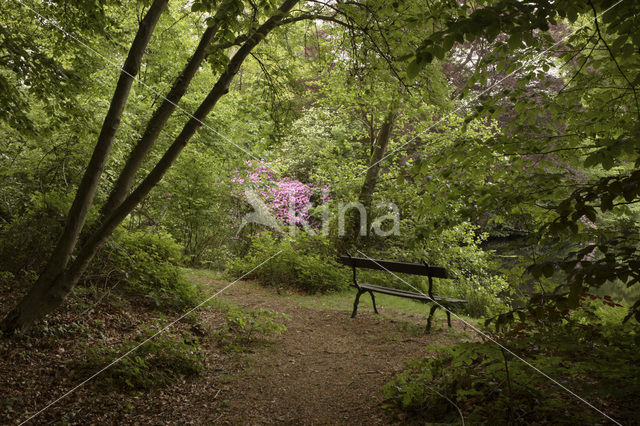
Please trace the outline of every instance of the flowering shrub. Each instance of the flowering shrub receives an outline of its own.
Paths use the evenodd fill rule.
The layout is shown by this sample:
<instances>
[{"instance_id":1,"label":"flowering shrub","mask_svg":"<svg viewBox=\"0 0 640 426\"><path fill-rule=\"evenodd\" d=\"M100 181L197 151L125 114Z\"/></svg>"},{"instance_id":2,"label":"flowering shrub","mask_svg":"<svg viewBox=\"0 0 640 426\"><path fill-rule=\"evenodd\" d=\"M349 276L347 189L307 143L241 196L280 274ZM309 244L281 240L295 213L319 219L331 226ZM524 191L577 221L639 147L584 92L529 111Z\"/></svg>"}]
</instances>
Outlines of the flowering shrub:
<instances>
[{"instance_id":1,"label":"flowering shrub","mask_svg":"<svg viewBox=\"0 0 640 426\"><path fill-rule=\"evenodd\" d=\"M329 186L320 187L303 183L298 180L287 177L281 177L272 170L270 163L261 160L256 162L246 161L247 170L243 172L237 171L231 181L253 191L259 194L271 213L279 223L288 226L310 223L313 227L317 227L317 223L311 218L308 210L311 205L312 197L317 194L321 204L329 199Z\"/></svg>"}]
</instances>

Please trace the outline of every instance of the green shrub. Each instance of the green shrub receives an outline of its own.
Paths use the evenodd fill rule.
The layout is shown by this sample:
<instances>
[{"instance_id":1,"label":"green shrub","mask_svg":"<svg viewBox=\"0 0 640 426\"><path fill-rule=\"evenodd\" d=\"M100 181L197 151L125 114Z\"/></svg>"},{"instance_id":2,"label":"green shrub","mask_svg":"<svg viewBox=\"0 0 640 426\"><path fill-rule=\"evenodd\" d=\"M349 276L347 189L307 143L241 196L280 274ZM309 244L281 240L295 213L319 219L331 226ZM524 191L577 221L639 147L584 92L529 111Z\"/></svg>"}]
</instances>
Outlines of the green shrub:
<instances>
[{"instance_id":1,"label":"green shrub","mask_svg":"<svg viewBox=\"0 0 640 426\"><path fill-rule=\"evenodd\" d=\"M0 270L11 272L18 278L31 271L39 271L51 252L62 229L63 224L61 220L62 216L56 209L36 208L28 210L23 214L14 218L11 222L3 224L0 228Z\"/></svg>"},{"instance_id":2,"label":"green shrub","mask_svg":"<svg viewBox=\"0 0 640 426\"><path fill-rule=\"evenodd\" d=\"M181 246L174 241L169 235L160 233L155 234L138 231L131 232L120 229L107 243L95 260L87 274L87 281L93 284L99 284L106 281L109 287L113 286L120 282L119 289L146 296L151 299L157 307L182 308L194 306L201 300L201 292L195 283L188 281L182 276L181 265Z\"/></svg>"},{"instance_id":3,"label":"green shrub","mask_svg":"<svg viewBox=\"0 0 640 426\"><path fill-rule=\"evenodd\" d=\"M286 330L286 326L281 321L289 319L285 314L265 309L250 310L235 306L227 306L222 309L225 310L225 319L223 327L216 333L221 345L229 350L242 351L246 349L245 345L261 338L274 334L280 334Z\"/></svg>"},{"instance_id":4,"label":"green shrub","mask_svg":"<svg viewBox=\"0 0 640 426\"><path fill-rule=\"evenodd\" d=\"M467 422L501 424L578 423L595 424L605 420L595 411L586 409L583 403L565 392L539 373L492 342L461 342L452 346L433 348L438 352L435 357L408 362L404 370L382 388L388 405L424 421L454 422L459 420L458 407L462 412ZM637 325L625 325L623 332L618 332L621 323L597 322L592 316L587 324L577 313L567 322L549 327L520 324L500 339L502 344L540 370L562 383L589 401L607 401L608 412L623 423L636 423L638 419L635 408L639 402L640 383L637 379L640 375L640 356ZM621 316L625 308L619 308Z\"/></svg>"},{"instance_id":5,"label":"green shrub","mask_svg":"<svg viewBox=\"0 0 640 426\"><path fill-rule=\"evenodd\" d=\"M102 385L111 389L144 390L167 385L179 378L198 375L204 371L204 355L198 341L189 336L182 336L165 333L153 338L97 376L95 380ZM100 370L139 344L133 341L127 340L122 344L112 348L104 346L86 348L86 359L74 365L73 370L80 376L90 375ZM153 334L149 332L144 335L149 336Z\"/></svg>"},{"instance_id":6,"label":"green shrub","mask_svg":"<svg viewBox=\"0 0 640 426\"><path fill-rule=\"evenodd\" d=\"M197 304L201 297L199 289L194 284L183 279L180 268L182 247L175 242L167 233L149 233L142 231L131 231L119 228L100 251L83 277L84 283L98 287L101 292L113 287L147 297L157 306L176 308L188 307ZM0 227L0 271L11 275L13 283L9 285L26 284L33 282L50 254L61 231L64 217L60 212L65 206L47 207L39 205Z\"/></svg>"},{"instance_id":7,"label":"green shrub","mask_svg":"<svg viewBox=\"0 0 640 426\"><path fill-rule=\"evenodd\" d=\"M440 230L435 234L421 237L411 250L407 250L398 248L390 250L390 255L399 260L417 261L424 260L431 264L446 267L452 279L442 280L436 280L434 286L436 294L451 297L465 299L468 303L460 307L463 312L472 317L484 317L494 315L508 308L509 300L512 290L504 276L497 274L498 265L492 257L492 253L482 249L480 245L487 236L486 234L477 235L477 227L468 223L462 223L454 227ZM421 280L422 288L426 290L426 280Z\"/></svg>"},{"instance_id":8,"label":"green shrub","mask_svg":"<svg viewBox=\"0 0 640 426\"><path fill-rule=\"evenodd\" d=\"M301 232L293 237L287 236L277 237L270 232L264 232L253 238L246 256L234 258L228 265L227 273L230 278L236 278L245 274L255 268L246 277L259 280L262 284L277 286L291 286L310 293L335 291L346 288L350 281L348 271L334 260L336 256L333 246L328 238L320 235L314 237ZM256 267L272 256L274 257L256 269Z\"/></svg>"},{"instance_id":9,"label":"green shrub","mask_svg":"<svg viewBox=\"0 0 640 426\"><path fill-rule=\"evenodd\" d=\"M230 332L244 335L250 337L257 334L270 334L272 333L279 334L286 330L286 327L277 320L287 319L287 315L266 309L248 310L235 306L228 309L226 313L225 325L225 329Z\"/></svg>"},{"instance_id":10,"label":"green shrub","mask_svg":"<svg viewBox=\"0 0 640 426\"><path fill-rule=\"evenodd\" d=\"M403 372L384 386L383 391L388 403L412 415L419 416L427 421L452 422L459 420L459 413L457 409L461 410L467 421L485 422L492 418L498 424L509 423L507 415L509 405L526 412L536 408L539 415L542 407L536 407L536 400L543 396L541 391L530 385L516 387L517 391L513 393L508 392L509 385L500 349L492 344L464 342L447 348L440 348L441 352L434 358L408 362ZM528 373L521 368L517 368L517 373L510 371L521 379ZM512 390L515 386L512 380L511 386Z\"/></svg>"}]
</instances>

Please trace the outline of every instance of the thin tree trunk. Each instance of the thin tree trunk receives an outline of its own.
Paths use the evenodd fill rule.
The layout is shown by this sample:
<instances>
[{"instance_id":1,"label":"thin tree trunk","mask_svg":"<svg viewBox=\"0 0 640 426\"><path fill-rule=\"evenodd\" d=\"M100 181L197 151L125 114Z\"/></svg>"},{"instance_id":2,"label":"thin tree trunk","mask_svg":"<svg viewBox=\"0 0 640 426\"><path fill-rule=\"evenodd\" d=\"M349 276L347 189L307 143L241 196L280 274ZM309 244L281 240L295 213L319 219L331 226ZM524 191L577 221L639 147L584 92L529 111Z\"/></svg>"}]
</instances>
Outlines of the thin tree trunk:
<instances>
[{"instance_id":1,"label":"thin tree trunk","mask_svg":"<svg viewBox=\"0 0 640 426\"><path fill-rule=\"evenodd\" d=\"M251 35L232 58L227 67L205 99L163 156L152 170L140 184L99 226L82 247L73 263L59 275L47 286L35 287L5 319L5 330L11 331L17 328L27 328L43 316L57 308L75 285L97 252L114 230L121 223L158 183L176 159L184 147L202 125L203 121L222 96L228 92L230 84L243 62L252 50L270 31L274 29L299 0L285 0L276 13L272 16Z\"/></svg>"},{"instance_id":2,"label":"thin tree trunk","mask_svg":"<svg viewBox=\"0 0 640 426\"><path fill-rule=\"evenodd\" d=\"M391 134L395 120L397 107L392 104L388 111L382 124L372 142L372 151L365 177L359 195L359 200L363 205L367 213L367 220L370 221L372 216L371 208L372 200L377 184L382 161L386 153ZM339 252L342 253L350 249L353 244L357 245L358 241L361 237L360 232L359 214L354 210L349 212L346 222L345 233L338 241L337 247ZM367 225L367 235L368 233L368 223Z\"/></svg>"},{"instance_id":3,"label":"thin tree trunk","mask_svg":"<svg viewBox=\"0 0 640 426\"><path fill-rule=\"evenodd\" d=\"M82 248L76 259L70 267L67 279L73 288L99 249L116 228L134 209L160 181L166 172L176 160L182 150L200 127L207 116L217 103L221 97L228 93L230 84L249 54L269 32L273 30L299 0L285 0L277 12L253 33L231 59L225 71L219 78L215 85L157 164L140 184L113 212L101 225Z\"/></svg>"},{"instance_id":4,"label":"thin tree trunk","mask_svg":"<svg viewBox=\"0 0 640 426\"><path fill-rule=\"evenodd\" d=\"M365 207L369 211L371 207L372 198L378 181L381 163L385 156L393 127L396 114L396 110L392 107L387 114L382 125L377 133L370 160L368 169L359 196L359 200Z\"/></svg>"},{"instance_id":5,"label":"thin tree trunk","mask_svg":"<svg viewBox=\"0 0 640 426\"><path fill-rule=\"evenodd\" d=\"M85 222L87 214L93 202L95 194L124 110L132 84L140 68L142 57L158 21L169 0L155 0L139 25L138 30L127 56L93 153L79 186L73 203L70 209L63 232L44 270L40 275L30 293L5 318L0 326L1 329L10 331L43 316L38 303L28 302L42 300L42 295L47 293L47 289L60 279L61 275L67 266Z\"/></svg>"},{"instance_id":6,"label":"thin tree trunk","mask_svg":"<svg viewBox=\"0 0 640 426\"><path fill-rule=\"evenodd\" d=\"M163 102L154 112L143 134L131 152L108 198L101 211L101 219L106 218L122 203L129 193L134 181L135 176L142 164L144 159L155 142L168 119L176 109L178 103L188 88L193 78L206 56L208 48L219 27L217 19L216 23L206 29L194 53L181 73L174 82L172 87Z\"/></svg>"}]
</instances>

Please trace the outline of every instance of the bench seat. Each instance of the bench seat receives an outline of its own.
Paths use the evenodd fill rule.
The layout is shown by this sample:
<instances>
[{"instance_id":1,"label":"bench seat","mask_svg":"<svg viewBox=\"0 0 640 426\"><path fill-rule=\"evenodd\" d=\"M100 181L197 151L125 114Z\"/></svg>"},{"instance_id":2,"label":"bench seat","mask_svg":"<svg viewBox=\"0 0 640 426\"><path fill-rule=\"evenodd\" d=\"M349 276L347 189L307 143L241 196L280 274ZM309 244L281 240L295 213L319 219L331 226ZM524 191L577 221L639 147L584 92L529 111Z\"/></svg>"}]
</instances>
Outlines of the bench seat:
<instances>
[{"instance_id":1,"label":"bench seat","mask_svg":"<svg viewBox=\"0 0 640 426\"><path fill-rule=\"evenodd\" d=\"M353 311L351 317L355 318L360 297L364 293L369 293L372 299L374 312L378 314L374 293L377 293L416 300L426 303L432 303L427 321L426 332L430 331L432 318L438 306L446 311L448 327L451 327L450 311L447 305L468 303L466 300L437 296L433 294L433 278L450 279L446 268L430 266L425 262L421 264L366 258L358 258L347 254L347 256L339 256L338 263L351 267L353 271L353 280L351 286L357 288ZM429 288L427 294L416 291L412 291L357 282L357 268L374 269L389 272L396 272L413 275L419 275L428 277Z\"/></svg>"},{"instance_id":2,"label":"bench seat","mask_svg":"<svg viewBox=\"0 0 640 426\"><path fill-rule=\"evenodd\" d=\"M358 283L360 288L368 291L370 290L378 293L391 295L406 298L424 301L425 302L434 302L432 301L450 303L467 303L467 301L462 299L449 298L437 296L429 297L428 295L420 293L393 288L374 285L366 283ZM351 286L357 288L355 285L351 284Z\"/></svg>"}]
</instances>

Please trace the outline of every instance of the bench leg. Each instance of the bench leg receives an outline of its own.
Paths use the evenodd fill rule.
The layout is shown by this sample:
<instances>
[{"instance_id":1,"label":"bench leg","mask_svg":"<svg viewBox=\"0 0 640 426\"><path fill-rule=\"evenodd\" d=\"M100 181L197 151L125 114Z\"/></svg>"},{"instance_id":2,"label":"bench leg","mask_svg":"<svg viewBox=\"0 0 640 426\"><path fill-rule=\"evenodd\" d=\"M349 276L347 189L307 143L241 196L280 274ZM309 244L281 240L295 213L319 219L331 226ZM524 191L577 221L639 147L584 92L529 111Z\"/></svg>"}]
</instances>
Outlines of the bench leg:
<instances>
[{"instance_id":1,"label":"bench leg","mask_svg":"<svg viewBox=\"0 0 640 426\"><path fill-rule=\"evenodd\" d=\"M372 300L374 311L376 314L380 314L379 313L376 306L375 297L373 292L371 291L369 291Z\"/></svg>"},{"instance_id":2,"label":"bench leg","mask_svg":"<svg viewBox=\"0 0 640 426\"><path fill-rule=\"evenodd\" d=\"M355 318L356 316L359 299L362 293L362 291L358 291L356 296L355 298L353 310L351 317L351 318Z\"/></svg>"},{"instance_id":3,"label":"bench leg","mask_svg":"<svg viewBox=\"0 0 640 426\"><path fill-rule=\"evenodd\" d=\"M426 328L426 333L430 333L432 319L435 312L438 307L438 306L434 304L430 309L429 315Z\"/></svg>"},{"instance_id":4,"label":"bench leg","mask_svg":"<svg viewBox=\"0 0 640 426\"><path fill-rule=\"evenodd\" d=\"M448 327L452 328L451 322L451 318L450 311L448 310L446 310L447 319Z\"/></svg>"}]
</instances>

